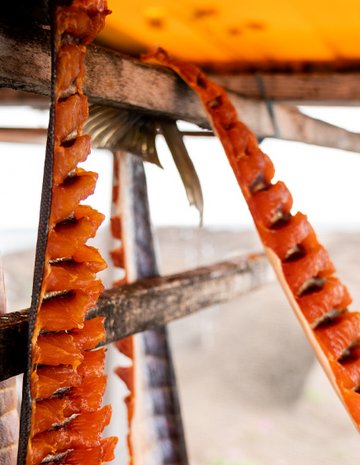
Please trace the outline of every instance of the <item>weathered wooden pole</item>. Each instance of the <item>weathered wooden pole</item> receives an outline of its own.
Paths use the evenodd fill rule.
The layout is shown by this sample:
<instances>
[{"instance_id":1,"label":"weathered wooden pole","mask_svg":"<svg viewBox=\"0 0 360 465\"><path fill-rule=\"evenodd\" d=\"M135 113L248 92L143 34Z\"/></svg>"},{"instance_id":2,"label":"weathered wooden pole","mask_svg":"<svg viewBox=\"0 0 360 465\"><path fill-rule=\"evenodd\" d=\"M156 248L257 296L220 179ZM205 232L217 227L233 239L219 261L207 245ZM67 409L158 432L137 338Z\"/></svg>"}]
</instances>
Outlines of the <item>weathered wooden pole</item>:
<instances>
[{"instance_id":1,"label":"weathered wooden pole","mask_svg":"<svg viewBox=\"0 0 360 465\"><path fill-rule=\"evenodd\" d=\"M147 330L136 336L134 343L136 357L134 362L135 378L135 399L139 399L135 406L135 413L131 427L134 432L133 444L134 452L134 460L150 464L156 461L160 465L187 465L188 461L172 357L166 327L161 326ZM127 275L130 282L143 278L157 277L159 274L151 225L145 173L141 158L125 152L116 152L119 184L119 191L118 200L123 218L122 225L122 235ZM144 432L147 439L135 434L140 429ZM142 402L146 403L146 408L138 403Z\"/></svg>"},{"instance_id":2,"label":"weathered wooden pole","mask_svg":"<svg viewBox=\"0 0 360 465\"><path fill-rule=\"evenodd\" d=\"M216 304L227 302L239 296L247 293L269 282L272 278L266 258L260 253L252 256L235 258L209 266L197 268L192 270L163 277L147 278L125 286L104 291L97 302L97 306L89 311L88 318L99 316L105 316L106 339L104 345L130 335L165 324ZM23 372L25 364L26 342L28 327L28 310L23 310L0 315L0 381Z\"/></svg>"}]
</instances>

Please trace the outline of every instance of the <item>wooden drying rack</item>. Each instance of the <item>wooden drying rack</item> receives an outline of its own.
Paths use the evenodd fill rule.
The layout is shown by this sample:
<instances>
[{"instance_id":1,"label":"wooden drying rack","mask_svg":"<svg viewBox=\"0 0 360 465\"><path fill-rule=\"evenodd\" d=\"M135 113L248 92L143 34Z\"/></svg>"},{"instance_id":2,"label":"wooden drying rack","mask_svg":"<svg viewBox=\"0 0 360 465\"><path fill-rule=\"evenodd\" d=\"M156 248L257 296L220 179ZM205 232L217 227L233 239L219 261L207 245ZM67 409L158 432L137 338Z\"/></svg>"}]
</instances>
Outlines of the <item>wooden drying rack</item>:
<instances>
[{"instance_id":1,"label":"wooden drying rack","mask_svg":"<svg viewBox=\"0 0 360 465\"><path fill-rule=\"evenodd\" d=\"M170 276L141 279L135 283L104 291L95 307L88 312L88 318L101 315L105 317L106 344L145 330L158 327L203 308L229 300L269 281L269 269L264 255L236 259ZM207 127L205 115L195 96L170 74L151 69L119 55L96 47L91 47L87 60L86 92L92 102L115 105L142 111L153 111L158 115L184 119ZM3 30L0 35L0 104L5 105L29 105L39 108L47 108L50 82L50 53L47 47L47 31L43 31L42 37L22 39L13 31L9 33ZM28 310L0 315L0 381L24 372L27 349ZM45 135L43 130L18 128L1 128L0 141L42 142ZM156 263L151 255L153 249L151 232L148 227L150 214L146 208L135 211L136 219L142 225L149 242L148 247L143 250L141 260L150 262L156 270ZM146 191L134 188L133 194L139 204L148 204ZM145 185L139 172L129 185ZM174 97L162 101L157 97L165 90ZM138 92L140 85L148 91ZM99 81L100 75L107 78ZM112 78L109 82L110 67ZM100 85L93 85L98 80Z\"/></svg>"},{"instance_id":2,"label":"wooden drying rack","mask_svg":"<svg viewBox=\"0 0 360 465\"><path fill-rule=\"evenodd\" d=\"M89 316L105 315L106 337L105 344L147 329L157 327L206 307L232 299L269 281L269 270L264 256L259 255L221 263L170 276L144 279L118 289L107 290L101 296L96 307L90 311ZM195 94L177 78L165 70L143 65L118 53L96 46L90 46L86 61L85 91L91 102L121 107L169 118L184 120L208 129L207 118ZM360 100L359 73L340 73L333 72L325 74L314 73L262 75L267 97L274 102L274 114L280 124L280 138L301 141L326 146L360 151L360 136L306 116L288 103L316 104L327 103L346 104ZM27 105L47 107L50 84L50 56L48 31L44 30L35 37L26 37L21 32L5 27L0 28L0 105ZM231 90L230 95L241 117L259 137L275 136L275 129L267 104L259 93L256 76L252 75L215 77ZM25 363L28 310L0 316L0 381L23 372ZM35 142L44 137L43 130L27 130L19 128L16 132L22 142ZM0 140L5 141L14 137L8 128L0 128Z\"/></svg>"}]
</instances>

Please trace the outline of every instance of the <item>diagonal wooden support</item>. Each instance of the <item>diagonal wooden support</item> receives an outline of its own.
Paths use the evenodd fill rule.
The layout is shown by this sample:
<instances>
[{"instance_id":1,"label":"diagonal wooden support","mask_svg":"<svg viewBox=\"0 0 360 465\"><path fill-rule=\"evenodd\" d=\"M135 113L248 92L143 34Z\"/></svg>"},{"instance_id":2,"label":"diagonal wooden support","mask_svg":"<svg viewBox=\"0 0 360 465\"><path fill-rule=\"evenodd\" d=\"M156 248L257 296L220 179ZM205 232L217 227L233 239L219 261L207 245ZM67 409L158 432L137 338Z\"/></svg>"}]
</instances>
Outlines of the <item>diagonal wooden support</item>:
<instances>
[{"instance_id":1,"label":"diagonal wooden support","mask_svg":"<svg viewBox=\"0 0 360 465\"><path fill-rule=\"evenodd\" d=\"M88 319L101 314L105 317L106 337L104 344L116 341L129 335L160 326L215 304L226 302L261 286L269 282L272 278L265 255L260 254L249 257L238 258L185 272L162 277L144 279L122 287L106 290L100 297L96 307L90 310ZM26 343L28 323L28 310L0 315L0 381L21 373L25 365Z\"/></svg>"}]
</instances>

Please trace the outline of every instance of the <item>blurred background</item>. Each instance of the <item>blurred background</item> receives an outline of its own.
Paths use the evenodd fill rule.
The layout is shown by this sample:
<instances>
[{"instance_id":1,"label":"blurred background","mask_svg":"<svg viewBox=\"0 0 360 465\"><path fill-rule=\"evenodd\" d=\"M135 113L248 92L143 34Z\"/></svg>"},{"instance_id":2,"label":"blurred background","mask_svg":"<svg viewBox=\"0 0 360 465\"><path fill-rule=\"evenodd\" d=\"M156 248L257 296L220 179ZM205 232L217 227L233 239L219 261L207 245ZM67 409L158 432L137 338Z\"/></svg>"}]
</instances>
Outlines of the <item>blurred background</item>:
<instances>
[{"instance_id":1,"label":"blurred background","mask_svg":"<svg viewBox=\"0 0 360 465\"><path fill-rule=\"evenodd\" d=\"M360 455L360 442L356 431L317 363L279 286L275 282L227 304L210 308L170 325L171 334L191 463L195 465L261 465L268 464L353 465ZM162 275L224 260L229 257L261 250L249 213L218 141L214 138L186 137L186 145L198 173L204 194L204 224L200 229L198 212L188 206L184 189L164 141L158 135L157 144L163 169L147 164L146 169L151 211ZM348 286L354 298L354 308L359 308L360 296L360 213L358 203L360 196L360 158L359 154L276 140L267 139L262 142L262 150L269 155L275 164L277 178L285 181L294 197L294 209L306 213L317 230L321 240L329 249L340 276ZM44 157L44 146L1 143L0 148L0 246L5 272L9 311L29 307ZM85 167L100 173L96 192L87 202L105 214L107 218L101 228L97 244L108 261L112 244L109 231L112 173L112 155L105 151L93 151ZM355 132L360 132L360 108L305 107L302 111ZM19 108L13 109L0 109L0 126L47 127L47 112ZM120 403L124 390L117 379L110 384ZM111 271L103 274L107 285L111 285ZM188 124L180 123L180 127L187 128ZM120 423L124 429L124 414Z\"/></svg>"}]
</instances>

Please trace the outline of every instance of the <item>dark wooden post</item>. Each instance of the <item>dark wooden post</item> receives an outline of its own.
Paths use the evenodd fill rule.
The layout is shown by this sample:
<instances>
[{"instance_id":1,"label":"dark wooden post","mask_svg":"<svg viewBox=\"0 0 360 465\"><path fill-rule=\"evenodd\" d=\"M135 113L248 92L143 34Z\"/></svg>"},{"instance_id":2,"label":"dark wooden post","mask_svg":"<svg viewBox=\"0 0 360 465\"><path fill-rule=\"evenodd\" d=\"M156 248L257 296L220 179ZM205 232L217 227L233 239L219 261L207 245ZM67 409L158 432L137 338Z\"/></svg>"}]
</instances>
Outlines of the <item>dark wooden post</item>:
<instances>
[{"instance_id":1,"label":"dark wooden post","mask_svg":"<svg viewBox=\"0 0 360 465\"><path fill-rule=\"evenodd\" d=\"M187 465L188 461L173 364L166 326L159 326L158 328L147 330L137 337L141 338L143 370L147 372L144 377L147 384L146 388L152 405L152 422L155 429L156 440L154 446L158 447L161 455L161 465ZM159 275L150 218L146 179L142 160L132 154L121 152L120 165L120 181L125 213L130 226L125 226L123 233L125 247L129 248L133 255L129 260L129 271L131 280L154 277Z\"/></svg>"}]
</instances>

